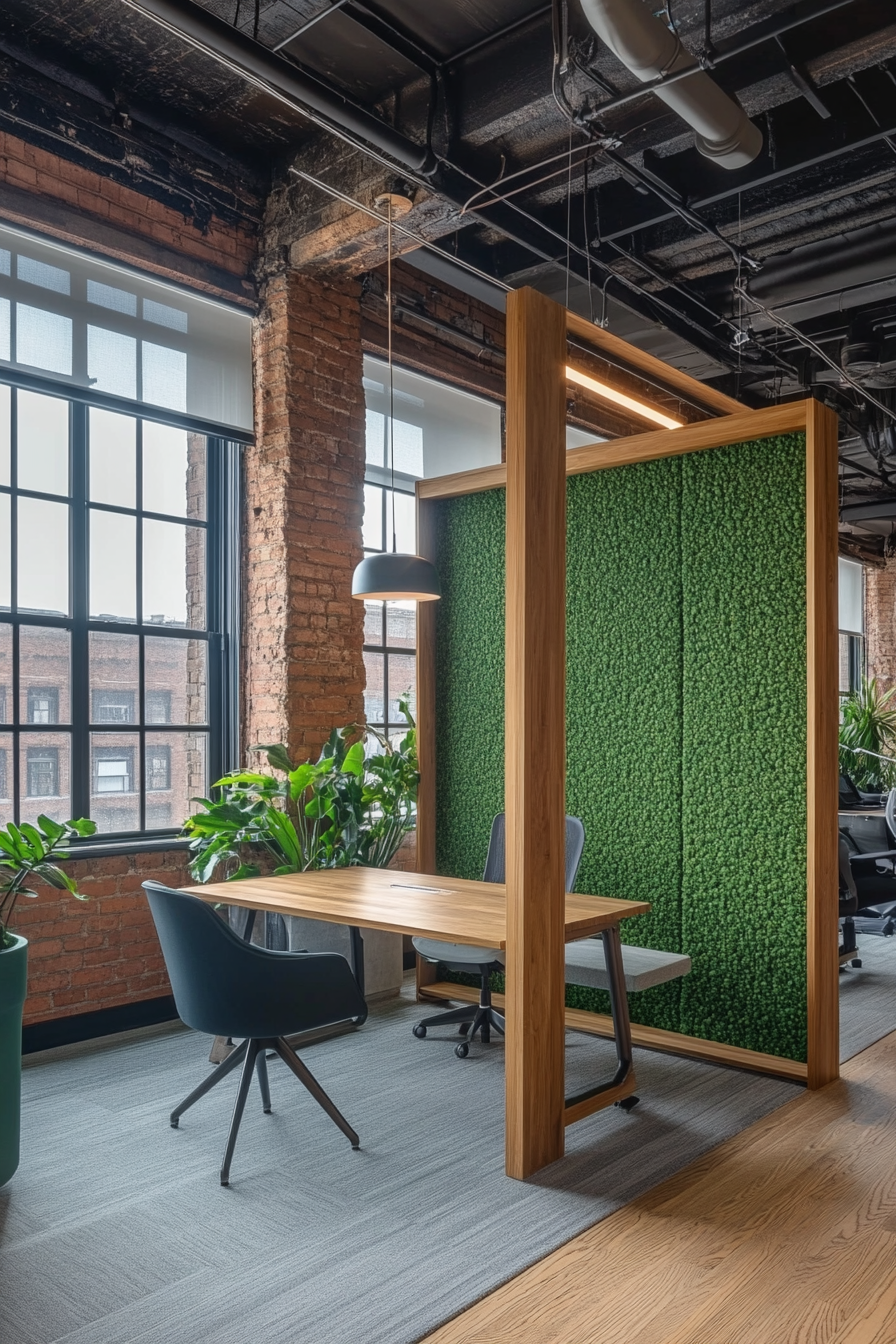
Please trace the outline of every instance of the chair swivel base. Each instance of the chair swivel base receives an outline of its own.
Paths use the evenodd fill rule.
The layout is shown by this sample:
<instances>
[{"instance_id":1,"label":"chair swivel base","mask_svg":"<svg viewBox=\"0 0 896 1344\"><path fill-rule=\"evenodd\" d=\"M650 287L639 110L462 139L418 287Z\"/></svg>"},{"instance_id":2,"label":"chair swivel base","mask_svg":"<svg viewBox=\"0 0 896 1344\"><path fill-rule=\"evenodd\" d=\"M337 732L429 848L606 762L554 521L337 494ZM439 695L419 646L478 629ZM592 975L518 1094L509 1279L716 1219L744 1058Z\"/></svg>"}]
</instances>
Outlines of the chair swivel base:
<instances>
[{"instance_id":1,"label":"chair swivel base","mask_svg":"<svg viewBox=\"0 0 896 1344\"><path fill-rule=\"evenodd\" d=\"M265 1053L272 1050L279 1056L348 1139L354 1151L361 1149L359 1137L296 1053L284 1038L248 1038L238 1046L170 1114L170 1126L177 1129L182 1114L242 1063L242 1071L220 1174L221 1186L229 1185L230 1169L237 1138L253 1074L257 1073L264 1114L272 1112Z\"/></svg>"},{"instance_id":2,"label":"chair swivel base","mask_svg":"<svg viewBox=\"0 0 896 1344\"><path fill-rule=\"evenodd\" d=\"M467 1039L455 1046L455 1054L460 1058L465 1058L469 1052L469 1046L478 1032L483 1043L488 1045L492 1027L504 1036L505 1030L505 1018L490 1003L470 1004L461 1008L440 1013L425 1019L414 1025L413 1034L422 1040L427 1034L427 1028L457 1024Z\"/></svg>"}]
</instances>

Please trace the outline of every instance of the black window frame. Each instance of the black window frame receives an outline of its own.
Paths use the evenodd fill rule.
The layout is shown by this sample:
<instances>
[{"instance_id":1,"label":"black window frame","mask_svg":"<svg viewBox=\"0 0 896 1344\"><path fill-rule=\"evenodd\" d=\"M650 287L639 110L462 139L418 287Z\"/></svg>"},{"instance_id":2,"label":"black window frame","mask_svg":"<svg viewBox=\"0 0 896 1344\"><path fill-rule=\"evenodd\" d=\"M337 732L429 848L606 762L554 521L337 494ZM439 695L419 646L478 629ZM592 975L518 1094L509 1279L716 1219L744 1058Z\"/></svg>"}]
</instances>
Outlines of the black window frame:
<instances>
[{"instance_id":1,"label":"black window frame","mask_svg":"<svg viewBox=\"0 0 896 1344\"><path fill-rule=\"evenodd\" d=\"M10 484L0 486L0 495L30 497L69 505L69 616L15 609L18 551L14 508L10 535L11 607L0 608L0 625L12 626L11 712L0 733L12 741L12 815L20 818L27 780L22 778L28 735L48 731L48 725L25 723L20 704L19 633L24 626L63 629L71 632L71 722L50 724L49 729L69 737L71 817L89 817L93 792L92 738L126 729L139 737L139 780L145 781L146 733L158 732L160 725L146 722L144 707L144 650L146 637L201 639L207 643L208 704L207 725L165 723L165 733L208 734L207 764L209 783L237 766L239 758L239 557L242 451L252 435L141 402L60 383L60 379L0 367L0 383L11 386L12 445ZM112 411L206 436L206 515L204 520L99 505L103 510L202 527L206 533L206 626L202 632L140 620L115 621L90 619L88 584L89 536L89 408ZM15 438L16 394L19 389L61 399L69 403L70 493L66 497L17 487ZM140 637L138 722L129 725L93 722L89 678L89 634L94 631ZM140 829L99 834L91 841L73 841L72 851L101 843L104 852L127 851L140 842L161 842L179 835L179 824L150 830L146 826L146 790L140 785ZM138 563L137 602L142 601L142 574ZM138 455L137 480L140 491L141 463Z\"/></svg>"}]
</instances>

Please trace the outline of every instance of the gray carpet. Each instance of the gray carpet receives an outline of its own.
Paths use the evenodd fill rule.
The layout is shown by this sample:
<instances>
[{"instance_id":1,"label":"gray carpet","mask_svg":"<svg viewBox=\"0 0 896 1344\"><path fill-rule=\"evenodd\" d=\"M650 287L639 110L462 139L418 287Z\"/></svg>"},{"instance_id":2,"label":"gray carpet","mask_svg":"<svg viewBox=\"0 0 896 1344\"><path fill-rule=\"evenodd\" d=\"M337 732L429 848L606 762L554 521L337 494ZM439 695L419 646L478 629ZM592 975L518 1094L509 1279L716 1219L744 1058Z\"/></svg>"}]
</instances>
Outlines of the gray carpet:
<instances>
[{"instance_id":1,"label":"gray carpet","mask_svg":"<svg viewBox=\"0 0 896 1344\"><path fill-rule=\"evenodd\" d=\"M859 935L857 941L862 965L860 969L849 968L840 974L840 1027L841 1061L845 1061L896 1029L896 935L885 938Z\"/></svg>"},{"instance_id":2,"label":"gray carpet","mask_svg":"<svg viewBox=\"0 0 896 1344\"><path fill-rule=\"evenodd\" d=\"M503 1175L503 1046L476 1047L465 1062L453 1057L453 1038L414 1040L409 1030L420 1009L404 998L379 1006L361 1032L309 1046L302 1055L362 1136L363 1151L356 1154L279 1061L270 1061L274 1115L264 1116L254 1089L236 1151L231 1189L220 1189L217 1175L236 1083L229 1079L170 1130L166 1112L205 1074L209 1040L181 1029L32 1063L24 1070L23 1166L0 1197L0 1342L16 1344L409 1344L534 1261L797 1094L794 1085L640 1051L636 1055L641 1103L630 1115L611 1108L567 1130L568 1156L526 1184ZM585 1085L612 1062L611 1044L571 1033L567 1050L569 1088Z\"/></svg>"}]
</instances>

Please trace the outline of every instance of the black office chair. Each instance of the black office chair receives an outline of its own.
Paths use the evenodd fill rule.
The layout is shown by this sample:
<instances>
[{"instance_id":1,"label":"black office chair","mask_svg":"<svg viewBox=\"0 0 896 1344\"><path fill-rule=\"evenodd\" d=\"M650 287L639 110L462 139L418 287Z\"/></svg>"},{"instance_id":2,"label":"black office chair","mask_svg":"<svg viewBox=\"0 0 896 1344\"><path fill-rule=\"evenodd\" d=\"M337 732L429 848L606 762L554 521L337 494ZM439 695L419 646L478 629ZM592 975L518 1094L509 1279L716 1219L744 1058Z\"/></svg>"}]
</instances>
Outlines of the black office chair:
<instances>
[{"instance_id":1,"label":"black office chair","mask_svg":"<svg viewBox=\"0 0 896 1344\"><path fill-rule=\"evenodd\" d=\"M859 899L850 861L850 853L845 837L839 836L839 877L838 914L842 936L838 952L841 971L847 962L858 969L863 965L857 953L855 916L859 907Z\"/></svg>"},{"instance_id":2,"label":"black office chair","mask_svg":"<svg viewBox=\"0 0 896 1344\"><path fill-rule=\"evenodd\" d=\"M436 1014L415 1024L412 1034L423 1039L430 1027L456 1024L467 1039L455 1046L455 1054L462 1059L469 1053L469 1044L478 1032L483 1043L489 1043L491 1027L504 1034L505 1018L492 1007L490 980L491 973L504 970L504 953L497 949L467 946L429 938L415 937L412 941L416 952L427 960L446 964L450 970L478 974L480 978L480 996L478 1005L470 1005ZM483 878L485 882L503 883L505 879L505 814L497 814L493 821ZM566 872L566 891L573 891L585 840L584 826L579 818L567 816L565 844Z\"/></svg>"},{"instance_id":3,"label":"black office chair","mask_svg":"<svg viewBox=\"0 0 896 1344\"><path fill-rule=\"evenodd\" d=\"M221 1185L229 1185L230 1164L254 1070L257 1074L265 1114L271 1111L265 1052L274 1050L350 1141L353 1149L360 1148L357 1135L286 1040L286 1036L366 1016L367 1007L346 959L339 955L272 952L240 939L207 903L194 896L150 881L143 883L157 930L180 1019L193 1029L215 1036L244 1038L226 1059L170 1113L170 1125L176 1129L181 1115L242 1063L242 1071L220 1175Z\"/></svg>"}]
</instances>

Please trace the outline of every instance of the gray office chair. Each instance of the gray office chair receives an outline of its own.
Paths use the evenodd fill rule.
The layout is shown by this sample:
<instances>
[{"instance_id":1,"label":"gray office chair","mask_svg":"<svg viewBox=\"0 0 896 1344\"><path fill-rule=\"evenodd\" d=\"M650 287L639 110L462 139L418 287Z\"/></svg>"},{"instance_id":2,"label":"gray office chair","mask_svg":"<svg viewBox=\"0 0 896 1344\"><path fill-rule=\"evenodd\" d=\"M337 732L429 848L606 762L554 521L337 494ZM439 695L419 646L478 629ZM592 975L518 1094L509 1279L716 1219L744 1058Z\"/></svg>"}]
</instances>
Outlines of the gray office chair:
<instances>
[{"instance_id":1,"label":"gray office chair","mask_svg":"<svg viewBox=\"0 0 896 1344\"><path fill-rule=\"evenodd\" d=\"M457 1025L466 1039L455 1047L455 1054L461 1059L469 1054L469 1044L478 1032L483 1043L489 1043L491 1027L504 1035L505 1019L492 1007L490 981L491 973L504 969L504 953L497 949L468 946L415 936L412 941L416 952L429 962L441 962L453 971L479 974L480 978L480 996L478 1005L468 1005L436 1014L415 1024L413 1032L416 1037L424 1039L430 1027ZM482 881L500 883L505 882L505 816L502 812L494 818ZM567 816L565 846L566 868L566 891L573 891L585 841L584 825L579 818Z\"/></svg>"}]
</instances>

